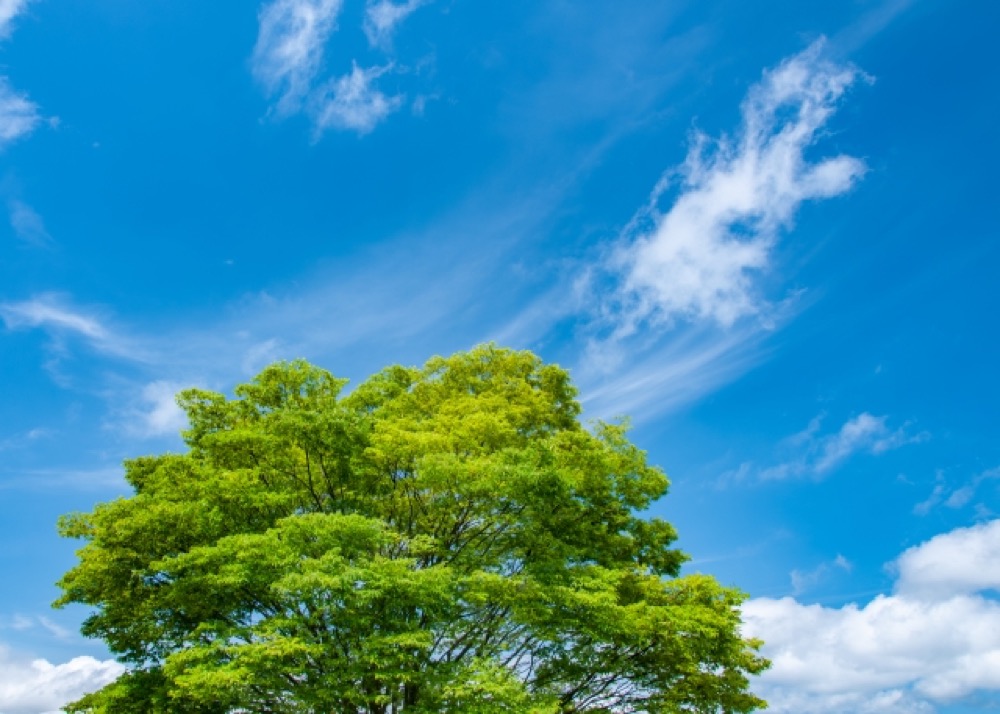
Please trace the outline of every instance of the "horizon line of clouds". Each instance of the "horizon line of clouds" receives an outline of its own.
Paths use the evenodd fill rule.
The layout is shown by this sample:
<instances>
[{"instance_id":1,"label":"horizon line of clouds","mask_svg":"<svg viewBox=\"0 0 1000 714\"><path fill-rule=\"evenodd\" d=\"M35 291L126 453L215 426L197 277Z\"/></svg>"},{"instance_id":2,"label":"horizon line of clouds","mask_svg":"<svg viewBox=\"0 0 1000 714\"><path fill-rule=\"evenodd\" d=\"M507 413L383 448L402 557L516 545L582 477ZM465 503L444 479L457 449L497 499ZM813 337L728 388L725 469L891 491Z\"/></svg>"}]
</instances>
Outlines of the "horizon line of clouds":
<instances>
[{"instance_id":1,"label":"horizon line of clouds","mask_svg":"<svg viewBox=\"0 0 1000 714\"><path fill-rule=\"evenodd\" d=\"M879 594L862 607L853 602L838 608L802 603L793 597L752 599L743 604L744 634L764 639L763 654L772 660L772 668L760 677L755 688L776 714L838 714L842 712L934 712L937 706L960 702L972 696L1000 693L1000 602L988 594L1000 591L1000 519L942 533L904 551L888 568L896 575L892 592Z\"/></svg>"},{"instance_id":2,"label":"horizon line of clouds","mask_svg":"<svg viewBox=\"0 0 1000 714\"><path fill-rule=\"evenodd\" d=\"M359 136L367 134L404 104L404 94L388 95L377 88L377 79L394 70L392 56L384 64L361 68L354 59L349 72L320 81L324 66L325 46L338 28L337 21L343 8L343 0L272 0L261 6L258 16L259 30L251 61L253 74L273 103L272 110L277 117L284 118L301 113L306 115L312 124L314 141L329 129L355 131ZM408 0L399 4L387 0L367 0L362 28L371 46L390 55L392 35L410 14L433 0Z\"/></svg>"}]
</instances>

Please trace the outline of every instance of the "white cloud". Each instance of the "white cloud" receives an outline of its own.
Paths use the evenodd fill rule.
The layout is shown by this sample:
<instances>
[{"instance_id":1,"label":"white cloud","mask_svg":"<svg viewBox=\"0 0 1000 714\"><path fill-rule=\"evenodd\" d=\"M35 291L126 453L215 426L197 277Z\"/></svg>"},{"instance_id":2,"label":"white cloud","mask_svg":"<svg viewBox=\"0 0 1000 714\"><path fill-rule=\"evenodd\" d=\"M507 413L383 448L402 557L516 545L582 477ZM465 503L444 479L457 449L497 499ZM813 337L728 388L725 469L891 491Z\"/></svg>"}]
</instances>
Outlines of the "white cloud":
<instances>
[{"instance_id":1,"label":"white cloud","mask_svg":"<svg viewBox=\"0 0 1000 714\"><path fill-rule=\"evenodd\" d=\"M388 45L395 30L402 21L420 7L427 4L430 0L407 0L397 3L390 0L368 0L365 13L364 30L371 45L379 47L384 47Z\"/></svg>"},{"instance_id":2,"label":"white cloud","mask_svg":"<svg viewBox=\"0 0 1000 714\"><path fill-rule=\"evenodd\" d=\"M0 148L32 132L41 120L37 105L29 100L25 95L15 92L10 86L7 78L0 76Z\"/></svg>"},{"instance_id":3,"label":"white cloud","mask_svg":"<svg viewBox=\"0 0 1000 714\"><path fill-rule=\"evenodd\" d=\"M341 0L275 0L261 9L259 20L259 34L252 61L254 75L276 102L274 110L280 117L304 112L312 122L316 136L329 129L354 131L363 134L370 132L386 117L402 105L403 96L388 96L374 86L374 81L392 69L392 65L361 68L354 62L350 73L322 82L318 79L322 70L325 45L336 28L336 21L342 6ZM374 32L390 33L392 27L417 7L393 6L384 8L369 5L366 15L366 32L370 21Z\"/></svg>"},{"instance_id":4,"label":"white cloud","mask_svg":"<svg viewBox=\"0 0 1000 714\"><path fill-rule=\"evenodd\" d=\"M626 414L637 419L672 411L701 397L747 371L760 359L759 340L761 332L742 326L721 334L709 328L693 328L682 330L641 358L642 346L632 350L619 349L619 345L590 345L579 373L582 392L581 399L589 417L615 418Z\"/></svg>"},{"instance_id":5,"label":"white cloud","mask_svg":"<svg viewBox=\"0 0 1000 714\"><path fill-rule=\"evenodd\" d=\"M55 714L62 706L110 683L124 672L124 667L113 660L100 661L90 656L76 657L65 663L54 664L44 659L26 660L0 644L0 710L5 714L38 714L42 712Z\"/></svg>"},{"instance_id":6,"label":"white cloud","mask_svg":"<svg viewBox=\"0 0 1000 714\"><path fill-rule=\"evenodd\" d=\"M767 306L757 291L756 278L769 268L772 250L781 229L789 227L798 208L806 200L832 197L847 191L866 170L862 161L841 155L809 163L803 153L814 144L845 92L860 76L856 69L824 60L821 40L764 75L760 83L751 88L742 106L742 125L737 137L713 141L699 132L684 164L676 172L681 180L680 192L664 214L656 207L672 183L665 178L655 189L648 206L636 216L625 233L626 243L614 254L609 266L622 277L611 313L619 336L632 334L644 322L670 325L679 320L711 321L727 328L743 317L762 314Z\"/></svg>"},{"instance_id":7,"label":"white cloud","mask_svg":"<svg viewBox=\"0 0 1000 714\"><path fill-rule=\"evenodd\" d=\"M341 0L275 0L262 8L259 15L259 33L252 60L254 74L272 97L277 97L276 111L281 115L288 115L299 111L305 98L312 89L315 79L322 67L325 44L336 28L336 21L342 5Z\"/></svg>"},{"instance_id":8,"label":"white cloud","mask_svg":"<svg viewBox=\"0 0 1000 714\"><path fill-rule=\"evenodd\" d=\"M68 305L55 294L43 294L26 301L0 304L0 316L8 329L17 329L27 327L44 327L77 333L97 343L107 340L110 334L106 327L95 317L84 313Z\"/></svg>"},{"instance_id":9,"label":"white cloud","mask_svg":"<svg viewBox=\"0 0 1000 714\"><path fill-rule=\"evenodd\" d=\"M794 595L799 595L817 586L829 578L838 570L849 573L853 568L852 563L840 553L831 561L822 563L810 570L804 571L796 569L791 571L790 578Z\"/></svg>"},{"instance_id":10,"label":"white cloud","mask_svg":"<svg viewBox=\"0 0 1000 714\"><path fill-rule=\"evenodd\" d=\"M897 591L907 594L918 594L923 597L961 592L975 592L989 589L1000 590L1000 519L974 527L960 529L938 536L919 546L907 550L897 561L898 576Z\"/></svg>"},{"instance_id":11,"label":"white cloud","mask_svg":"<svg viewBox=\"0 0 1000 714\"><path fill-rule=\"evenodd\" d=\"M835 433L820 435L822 416L814 418L805 430L786 439L781 448L788 455L783 462L759 470L758 475L763 480L777 480L805 476L823 478L854 455L861 453L876 455L913 443L925 440L928 436L925 432L910 434L908 423L894 430L887 426L888 416L874 416L866 411L846 421Z\"/></svg>"},{"instance_id":12,"label":"white cloud","mask_svg":"<svg viewBox=\"0 0 1000 714\"><path fill-rule=\"evenodd\" d=\"M401 106L403 97L386 95L372 86L375 80L390 70L391 66L360 68L355 64L349 74L332 80L318 90L312 100L314 121L317 132L330 128L355 131L360 134L365 134L373 130L376 125Z\"/></svg>"},{"instance_id":13,"label":"white cloud","mask_svg":"<svg viewBox=\"0 0 1000 714\"><path fill-rule=\"evenodd\" d=\"M1000 466L979 473L957 488L949 485L942 471L937 472L933 490L925 500L918 503L913 507L913 512L918 515L926 515L940 505L954 509L960 509L969 504L976 495L981 485L985 482L1000 479ZM977 504L977 508L983 508L983 504Z\"/></svg>"},{"instance_id":14,"label":"white cloud","mask_svg":"<svg viewBox=\"0 0 1000 714\"><path fill-rule=\"evenodd\" d=\"M11 199L8 204L10 224L18 238L25 243L37 247L50 247L53 241L46 229L42 218L32 207L17 199Z\"/></svg>"},{"instance_id":15,"label":"white cloud","mask_svg":"<svg viewBox=\"0 0 1000 714\"><path fill-rule=\"evenodd\" d=\"M181 390L193 385L188 382L175 382L163 380L157 380L142 387L137 402L124 418L125 425L130 433L144 438L177 434L187 425L186 416L176 403L175 396Z\"/></svg>"},{"instance_id":16,"label":"white cloud","mask_svg":"<svg viewBox=\"0 0 1000 714\"><path fill-rule=\"evenodd\" d=\"M959 701L968 696L1000 693L1000 602L984 595L984 590L1000 590L1000 520L978 526L952 531L906 551L894 564L900 574L893 594L881 594L865 605L849 604L839 608L804 604L794 599L753 598L744 605L745 633L765 640L764 654L773 660L773 667L758 680L757 688L775 714L839 714L843 712L933 712L938 705Z\"/></svg>"},{"instance_id":17,"label":"white cloud","mask_svg":"<svg viewBox=\"0 0 1000 714\"><path fill-rule=\"evenodd\" d=\"M0 38L6 38L10 33L10 27L14 17L20 13L28 4L31 0L0 0Z\"/></svg>"},{"instance_id":18,"label":"white cloud","mask_svg":"<svg viewBox=\"0 0 1000 714\"><path fill-rule=\"evenodd\" d=\"M578 309L591 316L581 373L602 373L602 387L584 392L602 414L621 412L652 414L675 409L738 377L766 357L766 340L802 310L812 298L801 290L766 297L761 286L780 234L791 227L796 212L804 201L831 197L849 190L866 170L862 161L845 155L807 161L804 153L813 148L849 87L864 76L859 70L824 59L822 40L770 70L749 91L742 105L742 123L735 135L714 140L697 133L684 164L666 173L647 202L625 227L617 245L584 271L578 285ZM827 461L821 468L832 469L837 460L832 441Z\"/></svg>"},{"instance_id":19,"label":"white cloud","mask_svg":"<svg viewBox=\"0 0 1000 714\"><path fill-rule=\"evenodd\" d=\"M54 336L60 338L70 335L81 337L96 351L109 355L140 362L148 360L145 350L133 340L111 330L95 312L72 305L62 296L51 293L43 293L25 301L0 303L0 318L9 330L32 328L44 329Z\"/></svg>"}]
</instances>

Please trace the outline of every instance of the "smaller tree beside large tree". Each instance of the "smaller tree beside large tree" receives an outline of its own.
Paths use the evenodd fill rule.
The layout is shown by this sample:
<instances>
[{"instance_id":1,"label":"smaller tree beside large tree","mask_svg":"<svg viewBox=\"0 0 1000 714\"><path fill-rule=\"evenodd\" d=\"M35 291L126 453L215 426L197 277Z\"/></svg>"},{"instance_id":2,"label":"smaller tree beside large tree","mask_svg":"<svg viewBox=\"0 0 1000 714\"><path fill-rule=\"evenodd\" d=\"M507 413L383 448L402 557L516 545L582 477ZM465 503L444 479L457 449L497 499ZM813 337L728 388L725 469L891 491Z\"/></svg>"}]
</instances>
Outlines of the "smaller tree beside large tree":
<instances>
[{"instance_id":1,"label":"smaller tree beside large tree","mask_svg":"<svg viewBox=\"0 0 1000 714\"><path fill-rule=\"evenodd\" d=\"M703 575L678 576L685 556L672 547L676 531L665 521L638 515L666 492L668 481L627 438L623 425L599 423L586 430L568 373L527 353L485 346L447 358L433 358L422 368L388 367L342 398L343 381L303 361L275 364L236 390L234 400L206 390L186 390L178 398L189 419L186 453L136 458L126 462L126 477L136 493L61 520L62 534L84 540L77 565L62 578L59 604L80 603L93 607L82 632L104 640L130 670L115 682L66 708L70 712L228 712L410 714L438 712L567 714L578 712L748 712L765 705L748 691L748 677L766 668L754 641L741 637L739 608L744 595Z\"/></svg>"}]
</instances>

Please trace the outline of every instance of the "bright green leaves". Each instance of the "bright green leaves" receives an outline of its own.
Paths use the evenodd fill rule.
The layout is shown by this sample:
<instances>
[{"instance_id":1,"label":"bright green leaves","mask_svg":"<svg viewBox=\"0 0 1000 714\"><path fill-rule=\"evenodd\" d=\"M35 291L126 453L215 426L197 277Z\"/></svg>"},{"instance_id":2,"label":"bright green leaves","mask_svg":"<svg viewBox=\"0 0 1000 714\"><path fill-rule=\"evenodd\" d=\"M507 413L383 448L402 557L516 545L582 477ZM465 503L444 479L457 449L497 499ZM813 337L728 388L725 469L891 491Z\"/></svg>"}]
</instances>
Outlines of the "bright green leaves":
<instances>
[{"instance_id":1,"label":"bright green leaves","mask_svg":"<svg viewBox=\"0 0 1000 714\"><path fill-rule=\"evenodd\" d=\"M236 391L236 398L191 389L178 398L188 415L187 454L137 458L125 464L135 495L62 520L61 533L84 541L78 565L63 577L60 604L80 602L95 608L83 631L106 641L134 669L119 681L75 705L78 712L441 712L745 712L760 704L747 691L747 677L766 665L739 633L739 594L703 576L676 578L684 555L671 547L677 535L668 523L636 516L667 491L668 479L628 440L624 425L580 426L574 389L566 372L527 353L486 346L416 368L389 367L341 398L344 382L302 361L273 365Z\"/></svg>"}]
</instances>

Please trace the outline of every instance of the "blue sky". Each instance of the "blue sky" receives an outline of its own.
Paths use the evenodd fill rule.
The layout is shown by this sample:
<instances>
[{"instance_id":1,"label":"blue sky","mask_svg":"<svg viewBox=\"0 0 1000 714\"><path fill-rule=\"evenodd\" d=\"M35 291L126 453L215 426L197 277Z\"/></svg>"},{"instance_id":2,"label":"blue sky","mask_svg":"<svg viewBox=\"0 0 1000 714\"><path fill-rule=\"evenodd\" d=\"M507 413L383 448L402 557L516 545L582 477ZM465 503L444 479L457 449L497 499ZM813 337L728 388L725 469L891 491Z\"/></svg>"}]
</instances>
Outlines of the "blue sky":
<instances>
[{"instance_id":1,"label":"blue sky","mask_svg":"<svg viewBox=\"0 0 1000 714\"><path fill-rule=\"evenodd\" d=\"M672 476L672 493L654 509L677 525L690 567L747 591L747 630L765 639L775 667L754 685L778 712L972 712L1000 706L1000 444L997 440L1000 286L996 202L1000 90L994 46L1000 6L983 0L655 1L474 3L457 0L269 0L263 3L0 0L0 582L0 713L48 712L118 672L101 645L76 635L84 610L50 611L55 581L72 563L74 546L54 535L57 516L125 493L119 462L130 456L181 448L172 394L192 384L226 391L272 360L302 356L355 381L390 363L414 364L488 340L533 351L572 370L588 417L632 416L634 438Z\"/></svg>"}]
</instances>

